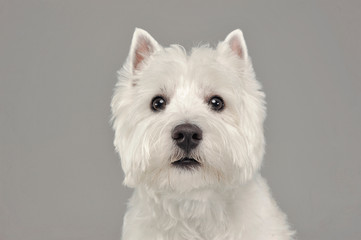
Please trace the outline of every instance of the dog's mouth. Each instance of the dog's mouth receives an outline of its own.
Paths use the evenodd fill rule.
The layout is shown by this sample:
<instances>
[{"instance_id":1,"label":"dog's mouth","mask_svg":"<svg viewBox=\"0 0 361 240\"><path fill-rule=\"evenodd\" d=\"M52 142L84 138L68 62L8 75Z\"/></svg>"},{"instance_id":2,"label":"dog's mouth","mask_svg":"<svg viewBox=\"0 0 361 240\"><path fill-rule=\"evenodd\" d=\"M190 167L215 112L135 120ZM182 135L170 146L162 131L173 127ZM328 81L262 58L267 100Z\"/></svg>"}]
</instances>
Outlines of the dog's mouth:
<instances>
[{"instance_id":1,"label":"dog's mouth","mask_svg":"<svg viewBox=\"0 0 361 240\"><path fill-rule=\"evenodd\" d=\"M176 167L186 169L190 169L195 168L201 165L200 162L199 162L193 158L185 157L173 162L172 161L172 165Z\"/></svg>"}]
</instances>

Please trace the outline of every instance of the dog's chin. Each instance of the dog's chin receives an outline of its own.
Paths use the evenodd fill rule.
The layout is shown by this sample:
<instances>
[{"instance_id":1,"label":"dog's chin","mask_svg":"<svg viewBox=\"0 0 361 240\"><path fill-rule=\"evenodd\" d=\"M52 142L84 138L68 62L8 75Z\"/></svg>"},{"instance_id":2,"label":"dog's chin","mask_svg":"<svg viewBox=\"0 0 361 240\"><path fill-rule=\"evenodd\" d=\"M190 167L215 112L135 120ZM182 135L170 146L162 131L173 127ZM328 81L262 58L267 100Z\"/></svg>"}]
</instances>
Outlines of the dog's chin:
<instances>
[{"instance_id":1,"label":"dog's chin","mask_svg":"<svg viewBox=\"0 0 361 240\"><path fill-rule=\"evenodd\" d=\"M193 158L188 157L184 157L171 163L172 166L176 168L187 170L192 170L197 168L201 166L201 163L195 159Z\"/></svg>"}]
</instances>

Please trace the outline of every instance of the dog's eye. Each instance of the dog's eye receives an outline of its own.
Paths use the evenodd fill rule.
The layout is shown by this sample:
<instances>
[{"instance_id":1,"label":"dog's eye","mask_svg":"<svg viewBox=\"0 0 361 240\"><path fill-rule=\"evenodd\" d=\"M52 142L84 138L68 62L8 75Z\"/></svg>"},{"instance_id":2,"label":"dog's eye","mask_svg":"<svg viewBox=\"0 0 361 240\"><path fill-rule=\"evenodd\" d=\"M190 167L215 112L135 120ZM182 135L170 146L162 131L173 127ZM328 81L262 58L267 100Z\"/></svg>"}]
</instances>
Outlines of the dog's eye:
<instances>
[{"instance_id":1,"label":"dog's eye","mask_svg":"<svg viewBox=\"0 0 361 240\"><path fill-rule=\"evenodd\" d=\"M214 96L209 100L208 104L211 108L212 110L217 111L221 111L224 107L224 102L222 98L218 96Z\"/></svg>"},{"instance_id":2,"label":"dog's eye","mask_svg":"<svg viewBox=\"0 0 361 240\"><path fill-rule=\"evenodd\" d=\"M153 98L151 103L151 107L153 111L159 111L164 110L165 106L166 106L166 102L164 98L160 96L157 96Z\"/></svg>"}]
</instances>

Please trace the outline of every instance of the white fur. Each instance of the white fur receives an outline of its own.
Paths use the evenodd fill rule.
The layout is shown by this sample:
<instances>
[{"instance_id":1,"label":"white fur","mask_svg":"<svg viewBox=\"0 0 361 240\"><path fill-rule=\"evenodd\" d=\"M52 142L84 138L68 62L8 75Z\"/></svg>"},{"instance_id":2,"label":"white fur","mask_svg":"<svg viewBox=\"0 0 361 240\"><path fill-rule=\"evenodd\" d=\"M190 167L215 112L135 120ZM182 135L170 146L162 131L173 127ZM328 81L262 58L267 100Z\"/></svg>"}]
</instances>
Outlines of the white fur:
<instances>
[{"instance_id":1,"label":"white fur","mask_svg":"<svg viewBox=\"0 0 361 240\"><path fill-rule=\"evenodd\" d=\"M251 240L292 239L293 232L289 228L286 218L273 199L266 183L259 173L265 146L263 131L263 122L265 118L265 97L256 78L241 30L232 31L214 50L208 46L194 47L189 55L179 44L164 49L144 30L136 29L127 61L119 72L119 78L111 104L115 134L114 145L120 156L125 176L124 184L135 189L124 219L123 240L183 240L188 239L203 240ZM183 170L172 166L171 162L181 157L182 153L171 138L171 132L178 124L189 123L197 125L203 132L203 139L197 148L192 151L192 157L201 163L201 167L189 170ZM208 104L209 98L214 95L221 96L226 104L222 112L212 111ZM151 110L151 100L158 95L166 97L167 105L163 111L155 112Z\"/></svg>"}]
</instances>

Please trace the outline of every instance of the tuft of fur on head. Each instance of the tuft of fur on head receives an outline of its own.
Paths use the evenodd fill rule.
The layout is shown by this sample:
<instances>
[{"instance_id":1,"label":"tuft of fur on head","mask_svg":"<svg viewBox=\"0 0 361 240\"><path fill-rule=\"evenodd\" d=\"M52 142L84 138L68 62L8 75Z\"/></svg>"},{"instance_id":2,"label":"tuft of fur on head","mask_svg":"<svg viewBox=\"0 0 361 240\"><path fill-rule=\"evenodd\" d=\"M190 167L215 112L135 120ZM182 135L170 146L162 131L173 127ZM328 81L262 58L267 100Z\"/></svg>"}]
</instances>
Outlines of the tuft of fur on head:
<instances>
[{"instance_id":1,"label":"tuft of fur on head","mask_svg":"<svg viewBox=\"0 0 361 240\"><path fill-rule=\"evenodd\" d=\"M158 191L188 192L194 190L238 185L246 182L259 170L264 153L263 122L265 118L265 96L256 78L241 30L232 31L224 41L219 43L215 49L205 46L193 48L189 54L180 45L173 45L165 48L161 46L144 30L136 29L133 38L128 58L120 71L118 80L111 103L113 127L115 131L114 146L119 155L125 175L124 184L131 187L142 185ZM181 169L173 166L172 162L184 157L184 152L176 146L171 136L172 131L178 124L188 123L196 125L203 131L203 138L199 146L190 152L190 157L201 163L197 168ZM224 101L224 109L218 112L210 108L209 101L212 96L220 96ZM151 103L155 96L162 96L166 102L164 110L156 112L152 110Z\"/></svg>"}]
</instances>

